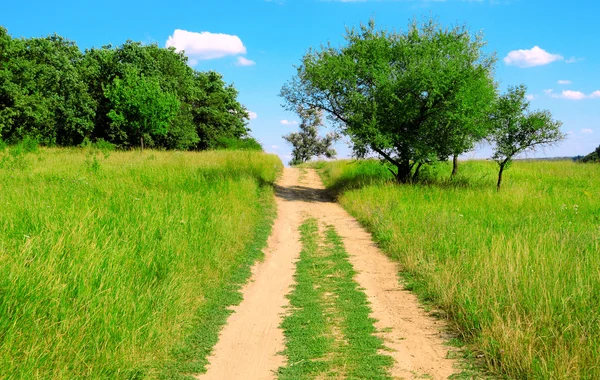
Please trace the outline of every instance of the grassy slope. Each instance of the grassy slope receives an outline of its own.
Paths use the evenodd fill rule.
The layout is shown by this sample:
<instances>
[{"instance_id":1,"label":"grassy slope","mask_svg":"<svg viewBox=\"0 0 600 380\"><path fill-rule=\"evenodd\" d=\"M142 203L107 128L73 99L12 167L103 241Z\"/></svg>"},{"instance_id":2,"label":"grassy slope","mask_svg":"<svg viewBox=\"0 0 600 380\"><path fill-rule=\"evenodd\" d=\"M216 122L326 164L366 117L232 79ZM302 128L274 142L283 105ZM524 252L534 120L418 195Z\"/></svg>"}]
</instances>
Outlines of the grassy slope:
<instances>
[{"instance_id":1,"label":"grassy slope","mask_svg":"<svg viewBox=\"0 0 600 380\"><path fill-rule=\"evenodd\" d=\"M366 297L353 279L355 273L349 261L341 239L332 226L326 229L324 238L319 235L318 220L309 218L301 227L303 248L300 255L295 278L297 282L290 296L291 311L282 324L286 338L286 348L285 353L288 358L287 365L279 369L279 379L341 378L356 379L388 379L387 369L392 363L392 358L378 353L383 347L381 340L376 336Z\"/></svg>"},{"instance_id":2,"label":"grassy slope","mask_svg":"<svg viewBox=\"0 0 600 380\"><path fill-rule=\"evenodd\" d=\"M0 373L11 378L119 378L172 377L181 371L201 371L206 354L216 339L218 329L225 320L227 304L238 301L237 287L247 277L252 261L259 257L261 245L265 243L274 212L271 184L282 165L277 158L259 153L219 152L195 153L158 152L114 152L107 158L82 151L51 149L25 158L25 164L5 165L0 171Z\"/></svg>"},{"instance_id":3,"label":"grassy slope","mask_svg":"<svg viewBox=\"0 0 600 380\"><path fill-rule=\"evenodd\" d=\"M506 173L502 192L495 193L496 168L492 162L469 162L461 165L461 176L453 183L439 178L447 177L451 169L445 165L439 165L425 174L433 184L427 185L401 186L388 183L386 170L375 162L350 163L339 161L320 165L326 185L342 191L338 201L370 230L386 252L401 263L409 286L423 298L436 303L446 310L463 335L483 351L485 359L492 370L516 378L532 378L591 379L600 378L600 181L600 166L561 162L516 162Z\"/></svg>"}]
</instances>

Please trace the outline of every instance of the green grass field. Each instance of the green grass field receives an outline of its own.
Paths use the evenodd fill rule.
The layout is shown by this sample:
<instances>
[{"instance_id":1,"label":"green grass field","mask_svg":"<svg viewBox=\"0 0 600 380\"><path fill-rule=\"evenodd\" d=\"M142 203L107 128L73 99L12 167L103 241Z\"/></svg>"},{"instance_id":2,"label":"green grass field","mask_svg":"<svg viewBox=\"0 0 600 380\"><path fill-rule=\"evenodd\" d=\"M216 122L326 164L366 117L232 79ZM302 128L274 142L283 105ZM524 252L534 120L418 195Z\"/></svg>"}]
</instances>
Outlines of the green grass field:
<instances>
[{"instance_id":1,"label":"green grass field","mask_svg":"<svg viewBox=\"0 0 600 380\"><path fill-rule=\"evenodd\" d=\"M107 158L99 151L76 149L43 149L36 153L0 152L0 378L21 379L51 378L58 379L108 378L112 379L174 378L182 374L202 371L207 353L217 339L217 332L229 313L224 307L239 301L238 287L249 277L251 264L260 257L274 216L274 204L271 186L282 166L277 156L247 152L112 152Z\"/></svg>"},{"instance_id":2,"label":"green grass field","mask_svg":"<svg viewBox=\"0 0 600 380\"><path fill-rule=\"evenodd\" d=\"M459 177L452 181L448 179L451 168L445 164L439 164L424 173L425 184L399 185L390 182L391 174L375 161L316 163L328 187L337 190L341 204L372 232L375 239L390 256L401 263L407 286L417 292L421 298L442 308L463 337L482 353L488 368L495 373L512 378L527 379L599 379L600 372L600 165L565 162L516 162L505 174L503 188L498 194L495 190L497 168L493 162L472 161L461 164Z\"/></svg>"}]
</instances>

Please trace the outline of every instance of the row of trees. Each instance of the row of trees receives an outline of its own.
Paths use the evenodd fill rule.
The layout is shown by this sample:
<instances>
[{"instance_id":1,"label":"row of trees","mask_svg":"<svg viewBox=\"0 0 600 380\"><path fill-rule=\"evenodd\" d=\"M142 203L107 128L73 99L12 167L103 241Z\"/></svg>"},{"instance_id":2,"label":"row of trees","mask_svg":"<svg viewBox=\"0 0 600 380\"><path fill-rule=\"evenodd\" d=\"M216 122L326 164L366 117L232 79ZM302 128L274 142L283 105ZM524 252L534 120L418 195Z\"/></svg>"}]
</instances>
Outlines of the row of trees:
<instances>
[{"instance_id":1,"label":"row of trees","mask_svg":"<svg viewBox=\"0 0 600 380\"><path fill-rule=\"evenodd\" d=\"M248 112L237 100L237 90L224 82L220 74L213 72L198 72L189 67L185 55L174 50L128 41L121 46L115 47L110 45L81 51L75 43L56 35L40 38L19 39L10 37L6 29L0 27L0 138L8 142L17 142L27 137L45 145L72 146L99 139L103 139L121 147L132 147L142 145L172 149L204 149L213 147L221 142L246 138L249 131L247 127Z\"/></svg>"},{"instance_id":2,"label":"row of trees","mask_svg":"<svg viewBox=\"0 0 600 380\"><path fill-rule=\"evenodd\" d=\"M436 160L446 160L453 156L455 175L458 155L473 149L477 143L485 139L492 142L495 148L493 157L500 166L498 189L501 183L502 172L510 163L514 156L529 149L561 140L560 122L554 121L548 111L530 111L524 86L510 87L506 94L499 96L494 78L495 55L482 52L485 45L481 33L474 36L464 27L443 28L431 19L422 23L412 22L405 33L376 30L373 20L357 29L348 29L346 36L346 45L338 48L328 45L310 51L304 56L295 76L282 89L281 94L289 110L312 109L324 112L337 130L350 139L356 157L376 154L395 167L394 175L399 182L410 182L417 178L421 166Z\"/></svg>"}]
</instances>

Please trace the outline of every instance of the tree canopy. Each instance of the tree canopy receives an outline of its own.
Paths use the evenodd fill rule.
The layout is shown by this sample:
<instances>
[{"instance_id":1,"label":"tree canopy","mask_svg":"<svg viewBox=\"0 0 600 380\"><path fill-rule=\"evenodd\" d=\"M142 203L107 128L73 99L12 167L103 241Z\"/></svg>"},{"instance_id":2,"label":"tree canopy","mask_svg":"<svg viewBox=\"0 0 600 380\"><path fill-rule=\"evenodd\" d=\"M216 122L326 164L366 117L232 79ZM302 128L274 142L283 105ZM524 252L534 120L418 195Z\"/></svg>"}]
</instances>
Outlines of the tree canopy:
<instances>
[{"instance_id":1,"label":"tree canopy","mask_svg":"<svg viewBox=\"0 0 600 380\"><path fill-rule=\"evenodd\" d=\"M147 146L171 149L206 149L222 145L224 141L232 141L248 138L248 112L238 100L238 91L231 85L227 84L218 72L198 72L187 65L187 56L170 48L166 48L129 41L120 46L107 45L100 48L92 48L82 52L75 43L57 35L39 38L17 39L10 36L5 28L0 27L0 138L8 142L17 142L27 137L46 145L71 146L102 139L122 147L140 146L142 139Z\"/></svg>"},{"instance_id":2,"label":"tree canopy","mask_svg":"<svg viewBox=\"0 0 600 380\"><path fill-rule=\"evenodd\" d=\"M482 53L484 42L481 35L472 36L465 27L443 28L430 19L423 23L413 22L405 33L378 31L373 21L356 29L349 29L345 35L346 45L338 48L327 45L315 50L311 50L304 56L295 76L282 89L281 94L288 109L292 110L300 106L324 111L332 122L351 140L355 155L361 157L374 152L397 168L394 174L399 181L408 182L416 176L421 165L435 159L446 159L453 154L458 154L472 149L474 143L488 133L487 114L496 92L493 74L495 56Z\"/></svg>"}]
</instances>

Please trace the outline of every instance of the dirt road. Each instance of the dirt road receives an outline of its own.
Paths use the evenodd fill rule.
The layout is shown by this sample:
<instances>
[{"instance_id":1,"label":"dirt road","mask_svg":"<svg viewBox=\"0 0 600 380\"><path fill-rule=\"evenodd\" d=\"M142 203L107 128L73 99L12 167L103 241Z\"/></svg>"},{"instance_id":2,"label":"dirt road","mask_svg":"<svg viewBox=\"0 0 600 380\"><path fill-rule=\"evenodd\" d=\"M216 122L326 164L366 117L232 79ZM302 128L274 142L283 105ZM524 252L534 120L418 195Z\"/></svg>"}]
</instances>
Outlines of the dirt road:
<instances>
[{"instance_id":1,"label":"dirt road","mask_svg":"<svg viewBox=\"0 0 600 380\"><path fill-rule=\"evenodd\" d=\"M398 266L384 255L372 241L370 235L340 206L332 201L314 170L306 169L303 174L300 169L286 168L276 190L278 213L268 245L265 260L255 266L250 282L243 289L243 301L237 306L222 331L209 362L207 374L198 375L198 379L274 379L278 368L285 364L285 358L278 353L284 350L284 337L280 325L288 303L286 296L293 282L295 264L301 249L298 228L305 218L314 217L328 224L333 225L343 240L351 262L358 274L355 279L363 289L371 304L372 317L378 321L374 323L395 361L391 374L394 378L412 379L421 378L445 379L454 372L454 362L446 358L448 350L441 338L444 328L443 323L431 317L420 307L414 295L402 289L398 279Z\"/></svg>"}]
</instances>

